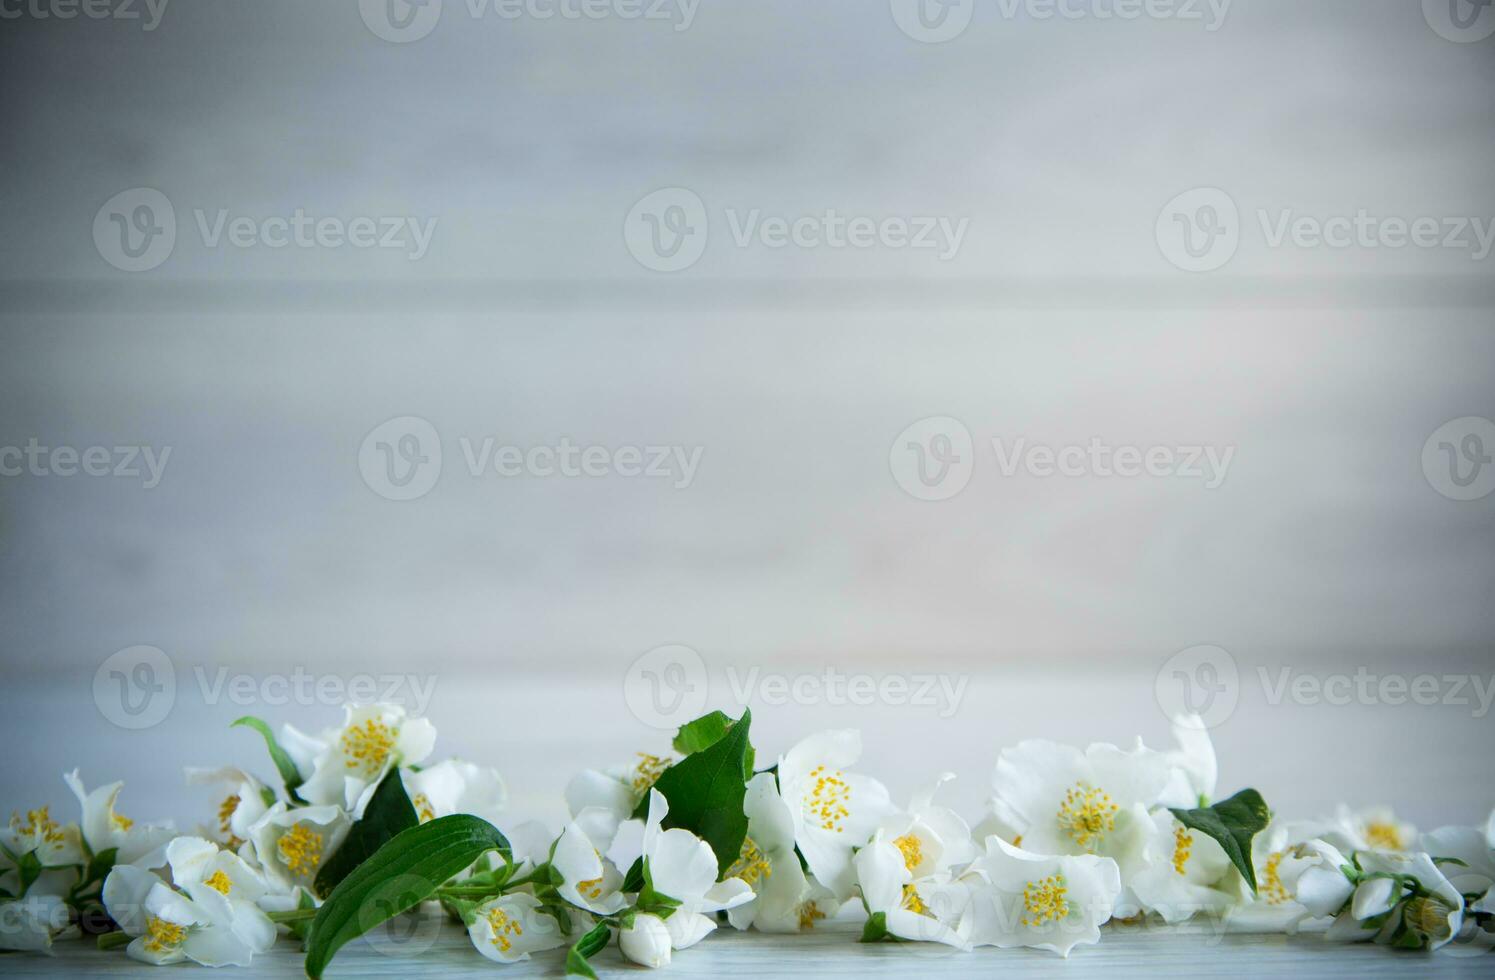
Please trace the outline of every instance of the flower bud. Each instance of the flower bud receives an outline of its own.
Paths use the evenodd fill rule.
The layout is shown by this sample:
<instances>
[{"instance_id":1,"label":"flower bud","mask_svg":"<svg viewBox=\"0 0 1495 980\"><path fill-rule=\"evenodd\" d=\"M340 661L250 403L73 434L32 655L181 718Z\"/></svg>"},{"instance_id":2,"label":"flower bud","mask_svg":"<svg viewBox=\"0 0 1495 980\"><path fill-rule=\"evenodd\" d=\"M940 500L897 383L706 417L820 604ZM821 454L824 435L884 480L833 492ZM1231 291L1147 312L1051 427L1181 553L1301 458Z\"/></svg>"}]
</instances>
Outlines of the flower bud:
<instances>
[{"instance_id":1,"label":"flower bud","mask_svg":"<svg viewBox=\"0 0 1495 980\"><path fill-rule=\"evenodd\" d=\"M641 913L634 916L632 923L621 930L619 936L619 946L624 956L632 962L651 968L655 968L668 965L671 960L671 948L669 932L664 921L652 914Z\"/></svg>"}]
</instances>

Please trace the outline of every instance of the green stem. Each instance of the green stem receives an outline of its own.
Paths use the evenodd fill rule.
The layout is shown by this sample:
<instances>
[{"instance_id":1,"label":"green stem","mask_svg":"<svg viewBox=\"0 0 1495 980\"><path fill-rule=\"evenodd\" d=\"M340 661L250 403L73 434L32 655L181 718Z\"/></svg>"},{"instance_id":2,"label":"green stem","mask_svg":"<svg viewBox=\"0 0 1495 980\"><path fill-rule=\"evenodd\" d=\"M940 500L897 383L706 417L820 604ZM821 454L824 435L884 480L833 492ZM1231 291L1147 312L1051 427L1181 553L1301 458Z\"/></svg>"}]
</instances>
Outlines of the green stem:
<instances>
[{"instance_id":1,"label":"green stem","mask_svg":"<svg viewBox=\"0 0 1495 980\"><path fill-rule=\"evenodd\" d=\"M112 950L126 946L131 942L133 937L122 931L115 931L101 934L97 938L97 947L101 950Z\"/></svg>"},{"instance_id":2,"label":"green stem","mask_svg":"<svg viewBox=\"0 0 1495 980\"><path fill-rule=\"evenodd\" d=\"M456 898L485 898L498 895L521 886L548 880L548 869L539 869L530 874L520 878L497 882L491 885L475 886L456 885L444 887L438 890L438 896Z\"/></svg>"},{"instance_id":3,"label":"green stem","mask_svg":"<svg viewBox=\"0 0 1495 980\"><path fill-rule=\"evenodd\" d=\"M274 923L288 923L308 920L314 918L317 913L317 909L294 909L282 911L272 911L267 913L267 917Z\"/></svg>"}]
</instances>

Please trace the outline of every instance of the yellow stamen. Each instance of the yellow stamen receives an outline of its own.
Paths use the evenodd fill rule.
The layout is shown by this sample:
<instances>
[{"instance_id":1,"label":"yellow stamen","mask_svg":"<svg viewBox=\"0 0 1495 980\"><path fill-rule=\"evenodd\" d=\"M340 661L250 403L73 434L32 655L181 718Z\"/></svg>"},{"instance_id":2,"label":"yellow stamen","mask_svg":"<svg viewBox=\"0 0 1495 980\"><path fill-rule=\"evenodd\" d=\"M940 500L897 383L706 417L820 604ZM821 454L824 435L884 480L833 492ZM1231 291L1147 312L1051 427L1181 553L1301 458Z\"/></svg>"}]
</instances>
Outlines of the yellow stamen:
<instances>
[{"instance_id":1,"label":"yellow stamen","mask_svg":"<svg viewBox=\"0 0 1495 980\"><path fill-rule=\"evenodd\" d=\"M223 870L220 869L215 872L203 882L206 886L226 896L230 893L232 886L231 880Z\"/></svg>"},{"instance_id":2,"label":"yellow stamen","mask_svg":"<svg viewBox=\"0 0 1495 980\"><path fill-rule=\"evenodd\" d=\"M800 929L812 929L816 921L826 918L826 913L820 910L815 902L807 902L800 905L798 909L798 923Z\"/></svg>"},{"instance_id":3,"label":"yellow stamen","mask_svg":"<svg viewBox=\"0 0 1495 980\"><path fill-rule=\"evenodd\" d=\"M510 916L502 908L494 908L488 912L487 919L493 934L492 943L503 952L510 952L514 943L512 937L523 935L523 928L520 921Z\"/></svg>"},{"instance_id":4,"label":"yellow stamen","mask_svg":"<svg viewBox=\"0 0 1495 980\"><path fill-rule=\"evenodd\" d=\"M277 848L283 860L293 875L311 875L320 865L323 836L311 830L304 824L296 824L278 839Z\"/></svg>"},{"instance_id":5,"label":"yellow stamen","mask_svg":"<svg viewBox=\"0 0 1495 980\"><path fill-rule=\"evenodd\" d=\"M745 837L741 846L739 856L724 877L729 878L736 877L751 885L756 885L762 879L768 878L772 871L770 863L763 852L750 837Z\"/></svg>"},{"instance_id":6,"label":"yellow stamen","mask_svg":"<svg viewBox=\"0 0 1495 980\"><path fill-rule=\"evenodd\" d=\"M1393 823L1376 821L1368 824L1365 830L1365 838L1371 848L1383 850L1404 850L1406 845L1399 828Z\"/></svg>"},{"instance_id":7,"label":"yellow stamen","mask_svg":"<svg viewBox=\"0 0 1495 980\"><path fill-rule=\"evenodd\" d=\"M902 908L920 915L929 915L928 908L921 898L912 884L905 884L903 888Z\"/></svg>"},{"instance_id":8,"label":"yellow stamen","mask_svg":"<svg viewBox=\"0 0 1495 980\"><path fill-rule=\"evenodd\" d=\"M357 770L367 775L373 775L381 769L394 749L395 733L390 727L377 720L369 719L361 725L350 726L341 737L341 745L347 768Z\"/></svg>"},{"instance_id":9,"label":"yellow stamen","mask_svg":"<svg viewBox=\"0 0 1495 980\"><path fill-rule=\"evenodd\" d=\"M153 916L148 919L146 932L143 943L146 950L155 953L162 953L176 949L185 941L187 928Z\"/></svg>"},{"instance_id":10,"label":"yellow stamen","mask_svg":"<svg viewBox=\"0 0 1495 980\"><path fill-rule=\"evenodd\" d=\"M598 878L584 881L578 881L576 884L577 891L584 897L590 900L596 900L600 898L602 890L602 876Z\"/></svg>"},{"instance_id":11,"label":"yellow stamen","mask_svg":"<svg viewBox=\"0 0 1495 980\"><path fill-rule=\"evenodd\" d=\"M1115 815L1119 808L1105 791L1082 781L1069 790L1061 803L1057 816L1058 824L1083 848L1090 850L1115 828Z\"/></svg>"},{"instance_id":12,"label":"yellow stamen","mask_svg":"<svg viewBox=\"0 0 1495 980\"><path fill-rule=\"evenodd\" d=\"M1291 900L1291 895L1280 879L1279 866L1284 856L1285 851L1278 851L1271 854L1265 863L1263 871L1263 881L1260 891L1266 898L1269 904L1281 904Z\"/></svg>"},{"instance_id":13,"label":"yellow stamen","mask_svg":"<svg viewBox=\"0 0 1495 980\"><path fill-rule=\"evenodd\" d=\"M436 814L428 798L425 794L417 794L411 801L421 823L425 823L435 819Z\"/></svg>"},{"instance_id":14,"label":"yellow stamen","mask_svg":"<svg viewBox=\"0 0 1495 980\"><path fill-rule=\"evenodd\" d=\"M1067 918L1070 914L1070 905L1067 896L1067 887L1063 875L1055 874L1037 881L1030 881L1025 885L1023 896L1025 915L1021 920L1023 925L1032 927Z\"/></svg>"},{"instance_id":15,"label":"yellow stamen","mask_svg":"<svg viewBox=\"0 0 1495 980\"><path fill-rule=\"evenodd\" d=\"M637 754L640 760L636 765L631 783L634 792L640 796L645 794L672 763L672 759L641 752Z\"/></svg>"},{"instance_id":16,"label":"yellow stamen","mask_svg":"<svg viewBox=\"0 0 1495 980\"><path fill-rule=\"evenodd\" d=\"M823 829L839 833L845 830L844 822L849 815L851 789L840 770L831 771L823 765L816 767L810 774L815 780L815 785L804 801L805 814Z\"/></svg>"},{"instance_id":17,"label":"yellow stamen","mask_svg":"<svg viewBox=\"0 0 1495 980\"><path fill-rule=\"evenodd\" d=\"M19 813L13 812L10 822L11 828L19 835L30 837L49 844L61 844L64 840L64 834L61 828L50 816L49 807L45 806L26 811L26 822L22 824Z\"/></svg>"},{"instance_id":18,"label":"yellow stamen","mask_svg":"<svg viewBox=\"0 0 1495 980\"><path fill-rule=\"evenodd\" d=\"M1023 834L1019 834L1014 837L1011 843L1014 848L1022 848Z\"/></svg>"},{"instance_id":19,"label":"yellow stamen","mask_svg":"<svg viewBox=\"0 0 1495 980\"><path fill-rule=\"evenodd\" d=\"M133 820L119 813L115 813L111 815L114 826L121 831L129 831L135 822Z\"/></svg>"},{"instance_id":20,"label":"yellow stamen","mask_svg":"<svg viewBox=\"0 0 1495 980\"><path fill-rule=\"evenodd\" d=\"M236 794L231 794L223 800L218 809L218 821L220 833L225 839L224 848L231 851L236 851L245 842L232 832L232 818L242 799Z\"/></svg>"},{"instance_id":21,"label":"yellow stamen","mask_svg":"<svg viewBox=\"0 0 1495 980\"><path fill-rule=\"evenodd\" d=\"M1193 839L1192 834L1182 827L1177 827L1175 831L1175 846L1173 858L1173 866L1176 873L1181 876L1186 873L1186 866L1191 854Z\"/></svg>"},{"instance_id":22,"label":"yellow stamen","mask_svg":"<svg viewBox=\"0 0 1495 980\"><path fill-rule=\"evenodd\" d=\"M923 858L921 844L919 838L912 833L908 833L893 840L893 844L897 847L902 854L906 868L911 872L922 862Z\"/></svg>"}]
</instances>

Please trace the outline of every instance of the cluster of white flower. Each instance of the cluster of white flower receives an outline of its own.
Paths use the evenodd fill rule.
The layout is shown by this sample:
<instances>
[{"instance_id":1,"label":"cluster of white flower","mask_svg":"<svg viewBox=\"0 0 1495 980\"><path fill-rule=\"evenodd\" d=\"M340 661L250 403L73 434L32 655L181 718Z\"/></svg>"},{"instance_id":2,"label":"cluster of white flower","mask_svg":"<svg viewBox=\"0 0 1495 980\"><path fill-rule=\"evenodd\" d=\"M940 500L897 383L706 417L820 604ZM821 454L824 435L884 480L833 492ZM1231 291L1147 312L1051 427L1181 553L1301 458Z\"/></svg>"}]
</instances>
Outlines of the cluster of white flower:
<instances>
[{"instance_id":1,"label":"cluster of white flower","mask_svg":"<svg viewBox=\"0 0 1495 980\"><path fill-rule=\"evenodd\" d=\"M579 773L565 789L571 820L561 829L504 820L505 787L497 772L454 759L422 768L436 741L433 726L390 705L348 708L343 726L312 737L286 725L277 738L257 720L282 779L276 788L238 769L188 770L189 783L216 787L217 819L196 835L180 836L170 824L137 824L115 811L120 783L87 792L75 772L66 777L82 808L81 824L60 825L46 807L15 814L0 835L0 949L48 951L56 940L86 932L144 962L245 965L288 933L324 963L342 942L315 934L327 907L363 899L382 854L400 850L417 856L454 821L483 828L489 841L389 915L431 899L464 926L479 953L501 963L568 946L567 971L592 975L587 959L615 936L625 958L656 968L721 926L793 934L833 920L859 920L864 941L931 941L958 947L1035 947L1066 955L1114 920L1156 920L1172 925L1205 915L1238 932L1319 930L1330 940L1371 940L1403 948L1435 949L1452 941L1489 949L1495 939L1495 813L1484 828L1449 827L1421 835L1385 810L1340 813L1321 821L1280 822L1251 789L1214 804L1217 761L1200 719L1179 718L1170 750L1026 741L999 753L987 815L975 827L933 799L946 774L900 809L877 779L852 771L862 752L857 731L812 734L756 773L746 723L715 713L681 730L672 756L641 754L628 765Z\"/></svg>"}]
</instances>

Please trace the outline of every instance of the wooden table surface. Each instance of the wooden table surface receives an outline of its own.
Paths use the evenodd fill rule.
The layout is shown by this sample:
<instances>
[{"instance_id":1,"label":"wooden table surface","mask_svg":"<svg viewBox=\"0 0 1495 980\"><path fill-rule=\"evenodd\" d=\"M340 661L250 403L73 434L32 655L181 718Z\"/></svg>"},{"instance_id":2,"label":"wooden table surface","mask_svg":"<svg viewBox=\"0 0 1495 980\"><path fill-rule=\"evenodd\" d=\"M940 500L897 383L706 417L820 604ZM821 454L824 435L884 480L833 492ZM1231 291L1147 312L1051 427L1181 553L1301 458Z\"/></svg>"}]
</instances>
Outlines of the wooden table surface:
<instances>
[{"instance_id":1,"label":"wooden table surface","mask_svg":"<svg viewBox=\"0 0 1495 980\"><path fill-rule=\"evenodd\" d=\"M803 936L787 937L720 929L692 948L679 953L660 977L796 976L837 977L903 977L922 972L943 978L1006 977L1154 977L1160 975L1243 977L1268 974L1301 977L1401 977L1410 974L1439 978L1495 976L1495 952L1471 956L1445 950L1431 955L1393 951L1368 944L1344 945L1327 943L1318 935L1222 935L1204 928L1107 927L1098 946L1078 947L1067 960L1045 951L981 949L966 953L933 944L860 944L855 923L836 923ZM325 975L330 980L361 977L560 977L562 951L538 954L525 964L497 964L478 955L463 931L433 915L405 921L398 930L359 940L342 950ZM3 972L12 977L148 977L155 968L129 959L121 951L101 952L82 942L62 944L55 958L5 956ZM250 969L254 977L302 978L301 957L296 943L283 939L269 954L256 958ZM624 961L614 944L592 961L600 976L640 975L644 969Z\"/></svg>"}]
</instances>

